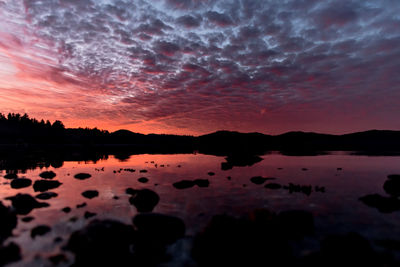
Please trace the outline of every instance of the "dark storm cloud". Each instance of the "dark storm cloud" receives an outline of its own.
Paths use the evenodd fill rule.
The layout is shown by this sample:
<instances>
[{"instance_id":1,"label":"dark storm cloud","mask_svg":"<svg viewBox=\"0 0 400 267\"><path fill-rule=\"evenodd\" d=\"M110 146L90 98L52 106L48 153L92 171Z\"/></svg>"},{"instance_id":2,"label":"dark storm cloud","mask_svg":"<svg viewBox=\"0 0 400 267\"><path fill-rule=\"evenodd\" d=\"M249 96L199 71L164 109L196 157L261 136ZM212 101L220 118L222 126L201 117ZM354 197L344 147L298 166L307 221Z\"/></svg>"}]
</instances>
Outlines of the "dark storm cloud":
<instances>
[{"instance_id":1,"label":"dark storm cloud","mask_svg":"<svg viewBox=\"0 0 400 267\"><path fill-rule=\"evenodd\" d=\"M353 103L350 111L361 116L375 111L356 99L370 95L381 107L399 95L400 45L400 1L356 1L346 0L315 1L309 0L269 1L243 0L201 1L189 0L129 1L125 0L79 1L24 0L23 4L29 29L35 33L35 38L46 40L50 50L56 51L60 69L73 74L75 78L89 80L90 85L81 90L99 91L122 103L127 116L141 120L165 120L170 124L181 124L185 118L196 126L208 113L215 122L220 121L222 127L239 123L244 118L252 118L248 122L251 127L262 124L263 117L259 114L273 114L279 110L291 114L293 108L298 108L312 119L316 109L325 103ZM230 114L242 114L227 122L223 120ZM120 114L122 107L114 105L110 111Z\"/></svg>"}]
</instances>

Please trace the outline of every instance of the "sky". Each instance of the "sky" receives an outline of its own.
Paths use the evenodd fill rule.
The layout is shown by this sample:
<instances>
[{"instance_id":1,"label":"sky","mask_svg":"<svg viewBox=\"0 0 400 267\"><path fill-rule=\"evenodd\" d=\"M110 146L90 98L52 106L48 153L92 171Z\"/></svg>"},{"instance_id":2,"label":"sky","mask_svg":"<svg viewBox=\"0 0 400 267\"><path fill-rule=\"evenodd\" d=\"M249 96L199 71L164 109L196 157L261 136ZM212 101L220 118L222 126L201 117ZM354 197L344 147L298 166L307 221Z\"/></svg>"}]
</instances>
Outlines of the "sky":
<instances>
[{"instance_id":1,"label":"sky","mask_svg":"<svg viewBox=\"0 0 400 267\"><path fill-rule=\"evenodd\" d=\"M399 0L374 0L368 1L336 0L149 0L0 0L0 113L24 112L37 119L62 120L67 127L96 127L109 130L126 129L143 133L167 133L196 135L222 130L276 134L297 130L338 134L371 129L387 129L400 130L400 8Z\"/></svg>"}]
</instances>

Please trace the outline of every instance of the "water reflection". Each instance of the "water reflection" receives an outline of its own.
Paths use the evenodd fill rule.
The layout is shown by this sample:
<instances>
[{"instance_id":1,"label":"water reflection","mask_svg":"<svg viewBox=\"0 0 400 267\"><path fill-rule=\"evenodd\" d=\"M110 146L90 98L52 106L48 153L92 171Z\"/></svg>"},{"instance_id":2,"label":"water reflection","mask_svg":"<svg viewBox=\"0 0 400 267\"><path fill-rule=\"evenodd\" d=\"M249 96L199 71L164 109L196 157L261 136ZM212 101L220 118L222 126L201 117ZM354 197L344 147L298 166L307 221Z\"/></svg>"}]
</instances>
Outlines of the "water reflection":
<instances>
[{"instance_id":1,"label":"water reflection","mask_svg":"<svg viewBox=\"0 0 400 267\"><path fill-rule=\"evenodd\" d=\"M18 213L18 226L14 231L14 237L7 239L20 245L23 258L17 265L31 265L46 262L49 256L65 255L65 259L60 260L61 264L70 265L74 259L74 255L61 249L69 239L71 233L80 230L93 220L112 219L131 226L133 217L141 212L150 210L137 204L137 197L143 198L143 190L153 191L160 198L151 209L154 213L162 214L182 219L186 227L185 236L190 240L205 228L214 216L221 214L235 218L243 216L253 210L266 209L279 213L288 210L302 210L313 215L316 235L341 234L357 232L371 241L390 239L400 234L398 223L400 219L400 212L384 214L363 204L358 198L370 194L385 194L382 185L386 182L388 174L400 173L400 157L372 157L341 154L310 156L289 156L276 153L272 153L259 158L239 163L236 159L200 154L154 155L147 154L124 157L104 156L95 157L90 160L56 160L54 164L50 160L26 161L19 165L17 158L2 160L1 176L16 174L19 178L30 179L34 186L20 187L10 186L15 179L1 178L0 194L5 205L11 205L12 198L19 194L34 196L33 207L39 203L46 202L51 206L36 208L29 212ZM46 226L51 228L40 227L35 232L35 239L31 237L33 229L39 226ZM86 198L84 192L92 192L96 197ZM45 188L50 183L59 185ZM187 250L183 252L175 248L180 253L192 253ZM229 163L229 168L220 168ZM41 191L46 194L39 197Z\"/></svg>"}]
</instances>

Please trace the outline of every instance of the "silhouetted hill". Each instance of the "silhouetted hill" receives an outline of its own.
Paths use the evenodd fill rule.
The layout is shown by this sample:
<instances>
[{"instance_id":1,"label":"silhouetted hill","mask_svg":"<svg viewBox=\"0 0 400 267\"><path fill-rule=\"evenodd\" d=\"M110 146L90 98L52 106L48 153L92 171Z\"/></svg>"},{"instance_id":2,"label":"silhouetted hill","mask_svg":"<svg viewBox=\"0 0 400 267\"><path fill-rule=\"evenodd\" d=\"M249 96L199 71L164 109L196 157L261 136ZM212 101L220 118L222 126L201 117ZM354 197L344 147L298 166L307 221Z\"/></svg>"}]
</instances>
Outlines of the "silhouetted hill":
<instances>
[{"instance_id":1,"label":"silhouetted hill","mask_svg":"<svg viewBox=\"0 0 400 267\"><path fill-rule=\"evenodd\" d=\"M340 150L355 151L363 151L369 154L392 153L400 150L400 131L376 130L340 135L323 134L310 132L290 132L275 136L258 133L243 133L228 131L220 131L196 137L192 136L187 136L156 134L146 134L135 133L128 130L119 130L111 133L103 130L84 128L70 128L66 129L61 121L51 122L29 118L27 114L10 114L6 116L0 113L0 144L11 146L27 147L47 150L51 147L64 147L68 146L68 150L73 150L79 147L89 151L95 150L110 153L120 153L122 157L130 153L192 153L196 151L202 153L218 155L261 155L268 151L277 150L289 155L313 155L323 153L323 151L336 151Z\"/></svg>"}]
</instances>

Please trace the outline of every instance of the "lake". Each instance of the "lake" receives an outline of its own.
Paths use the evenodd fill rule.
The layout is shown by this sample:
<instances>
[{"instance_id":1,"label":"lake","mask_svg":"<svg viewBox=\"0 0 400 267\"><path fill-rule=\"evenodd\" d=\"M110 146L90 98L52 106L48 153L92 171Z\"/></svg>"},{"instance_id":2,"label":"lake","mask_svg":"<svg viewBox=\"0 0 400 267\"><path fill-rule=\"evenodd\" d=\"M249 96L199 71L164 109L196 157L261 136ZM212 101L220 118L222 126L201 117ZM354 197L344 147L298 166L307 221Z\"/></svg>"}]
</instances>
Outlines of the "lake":
<instances>
[{"instance_id":1,"label":"lake","mask_svg":"<svg viewBox=\"0 0 400 267\"><path fill-rule=\"evenodd\" d=\"M226 161L224 157L200 154L153 155L149 154L134 155L122 160L112 156L96 162L90 161L64 161L62 166L37 167L18 174L18 178L25 177L34 181L43 179L38 175L44 171L53 171L57 175L52 179L63 183L59 187L48 191L58 193L57 197L38 201L50 203L49 207L35 209L27 215L18 215L18 224L11 237L6 242L13 241L20 246L23 260L10 264L10 266L52 265L46 258L61 253L66 255L66 259L60 262L59 266L69 266L73 261L75 255L62 249L72 232L82 229L90 220L111 218L130 225L138 211L129 201L130 195L125 192L126 188L141 189L150 189L158 194L160 199L153 212L174 216L182 219L186 225L185 242L180 246L172 249L172 259L164 265L169 266L196 264L190 259L191 246L193 237L204 229L214 215L225 214L235 217L240 217L254 210L265 209L276 213L289 210L302 210L310 212L314 217L315 237L356 232L366 238L375 250L388 252L399 261L399 249L380 246L382 240L400 239L400 211L382 213L376 208L365 205L359 198L371 194L378 194L388 196L383 187L388 175L400 173L400 157L392 156L372 156L352 155L346 152L336 152L325 155L311 156L286 156L277 152L261 156L263 160L250 166L236 167L223 171L220 165ZM2 178L0 189L3 204L9 206L12 202L4 199L20 193L37 195L32 186L15 190L10 187L11 180ZM207 178L210 184L206 187L193 186L186 189L176 189L173 184L182 180L194 180ZM38 225L48 225L52 230L42 236L31 237L31 229ZM97 190L99 195L91 199L85 198L81 193L87 190ZM74 175L79 173L90 173L91 178L83 180L75 179ZM256 184L250 179L257 176L271 178L260 184ZM301 254L314 249L315 245L311 242L299 250ZM271 182L285 187L273 189L263 187ZM28 215L34 217L33 221L25 222L20 220ZM97 214L89 218L83 217L86 211ZM145 183L137 181L143 176L149 180ZM70 207L72 212L66 213L61 210L66 207ZM296 185L304 186L302 190L296 190ZM77 208L81 203L87 203L85 207ZM6 175L6 170L1 170L1 176Z\"/></svg>"}]
</instances>

